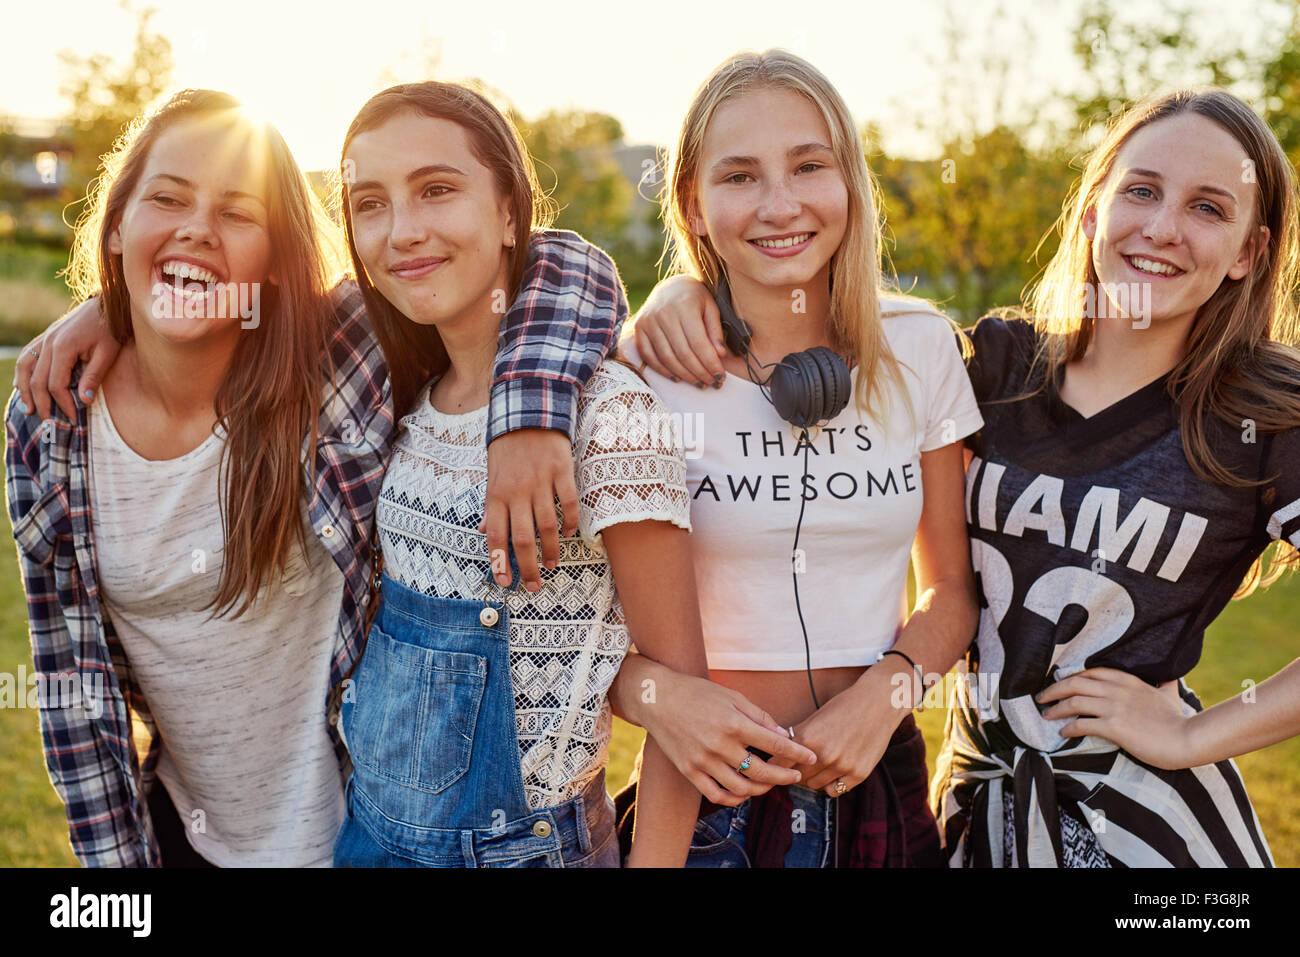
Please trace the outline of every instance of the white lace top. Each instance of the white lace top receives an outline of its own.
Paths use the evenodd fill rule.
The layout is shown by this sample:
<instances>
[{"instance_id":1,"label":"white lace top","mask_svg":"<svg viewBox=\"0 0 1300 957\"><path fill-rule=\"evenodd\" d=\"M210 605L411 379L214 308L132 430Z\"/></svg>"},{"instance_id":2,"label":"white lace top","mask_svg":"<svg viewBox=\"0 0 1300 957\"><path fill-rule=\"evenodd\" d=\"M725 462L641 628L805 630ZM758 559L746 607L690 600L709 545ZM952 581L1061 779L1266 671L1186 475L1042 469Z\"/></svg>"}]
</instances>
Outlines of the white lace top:
<instances>
[{"instance_id":1,"label":"white lace top","mask_svg":"<svg viewBox=\"0 0 1300 957\"><path fill-rule=\"evenodd\" d=\"M542 589L536 593L491 587L491 602L508 606L511 671L523 781L530 808L552 807L578 794L606 764L611 722L607 693L629 644L628 631L599 533L612 524L653 520L667 521L689 530L689 506L679 428L651 390L627 367L608 360L601 364L579 397L574 453L580 537L561 539L559 565L552 571L541 567ZM465 414L442 414L432 406L427 388L416 408L402 420L376 512L386 574L407 587L441 597L482 600L489 561L485 535L476 530L483 517L486 485L486 406Z\"/></svg>"}]
</instances>

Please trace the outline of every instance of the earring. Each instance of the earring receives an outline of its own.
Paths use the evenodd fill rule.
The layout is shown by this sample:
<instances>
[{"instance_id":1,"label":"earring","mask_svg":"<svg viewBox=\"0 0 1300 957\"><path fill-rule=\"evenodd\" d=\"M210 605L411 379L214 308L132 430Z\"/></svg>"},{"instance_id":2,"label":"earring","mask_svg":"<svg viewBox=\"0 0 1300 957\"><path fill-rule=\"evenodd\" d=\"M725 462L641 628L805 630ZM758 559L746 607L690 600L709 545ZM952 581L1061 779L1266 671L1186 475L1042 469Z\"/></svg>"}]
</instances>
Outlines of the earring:
<instances>
[{"instance_id":1,"label":"earring","mask_svg":"<svg viewBox=\"0 0 1300 957\"><path fill-rule=\"evenodd\" d=\"M508 248L513 248L515 245L515 239L513 235L507 237L505 244Z\"/></svg>"}]
</instances>

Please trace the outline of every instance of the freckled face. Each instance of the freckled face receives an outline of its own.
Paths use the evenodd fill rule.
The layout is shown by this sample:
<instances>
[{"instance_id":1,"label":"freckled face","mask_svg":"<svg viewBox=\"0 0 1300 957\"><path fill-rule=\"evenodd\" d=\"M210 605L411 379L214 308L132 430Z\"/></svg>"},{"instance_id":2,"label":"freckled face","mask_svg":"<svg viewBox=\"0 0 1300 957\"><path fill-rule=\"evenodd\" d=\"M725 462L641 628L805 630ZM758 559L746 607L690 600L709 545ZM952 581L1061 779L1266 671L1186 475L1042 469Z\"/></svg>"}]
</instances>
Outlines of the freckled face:
<instances>
[{"instance_id":1,"label":"freckled face","mask_svg":"<svg viewBox=\"0 0 1300 957\"><path fill-rule=\"evenodd\" d=\"M828 281L830 261L845 235L848 217L848 191L830 145L830 132L817 107L805 97L787 89L758 89L727 100L714 113L703 140L698 178L698 212L692 224L697 234L708 236L727 268L735 292L762 287L786 288Z\"/></svg>"},{"instance_id":2,"label":"freckled face","mask_svg":"<svg viewBox=\"0 0 1300 957\"><path fill-rule=\"evenodd\" d=\"M1095 206L1084 216L1084 232L1092 242L1092 261L1100 283L1150 283L1152 321L1192 323L1197 312L1226 279L1239 280L1248 274L1254 253L1267 240L1267 230L1255 225L1257 190L1245 150L1227 130L1199 114L1185 113L1153 122L1134 133L1119 151Z\"/></svg>"}]
</instances>

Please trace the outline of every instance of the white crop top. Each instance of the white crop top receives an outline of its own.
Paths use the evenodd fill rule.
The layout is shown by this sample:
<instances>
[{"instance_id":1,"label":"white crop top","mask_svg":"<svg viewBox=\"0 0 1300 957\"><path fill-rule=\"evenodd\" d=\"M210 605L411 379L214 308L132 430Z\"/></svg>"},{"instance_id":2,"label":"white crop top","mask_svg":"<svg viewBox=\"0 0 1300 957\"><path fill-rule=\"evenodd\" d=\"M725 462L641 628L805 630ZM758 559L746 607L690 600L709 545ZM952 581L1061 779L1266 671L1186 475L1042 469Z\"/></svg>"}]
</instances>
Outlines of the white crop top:
<instances>
[{"instance_id":1,"label":"white crop top","mask_svg":"<svg viewBox=\"0 0 1300 957\"><path fill-rule=\"evenodd\" d=\"M672 382L647 367L643 374L668 408L679 417L686 458L696 575L709 668L716 670L794 671L805 668L805 653L794 594L791 563L799 576L799 595L814 668L869 665L892 644L907 619L906 588L912 542L923 509L920 454L959 441L983 425L952 327L941 316L884 298L881 310L902 312L882 319L888 343L901 364L916 424L895 385L884 415L863 418L854 402L812 437L808 452L752 381L729 374L719 390ZM793 550L805 453L809 463L798 555ZM636 366L641 361L630 338L622 347Z\"/></svg>"}]
</instances>

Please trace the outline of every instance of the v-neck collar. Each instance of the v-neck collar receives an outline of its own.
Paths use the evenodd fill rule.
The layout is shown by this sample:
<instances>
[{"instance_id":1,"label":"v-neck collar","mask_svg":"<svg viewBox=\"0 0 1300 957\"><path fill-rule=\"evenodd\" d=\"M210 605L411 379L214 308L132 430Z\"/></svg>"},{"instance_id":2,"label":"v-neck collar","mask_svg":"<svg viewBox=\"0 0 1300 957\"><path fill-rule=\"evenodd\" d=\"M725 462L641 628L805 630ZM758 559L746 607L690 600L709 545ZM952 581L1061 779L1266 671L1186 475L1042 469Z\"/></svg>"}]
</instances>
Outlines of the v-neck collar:
<instances>
[{"instance_id":1,"label":"v-neck collar","mask_svg":"<svg viewBox=\"0 0 1300 957\"><path fill-rule=\"evenodd\" d=\"M1059 475L1085 474L1126 461L1178 424L1177 408L1165 390L1169 372L1087 418L1062 400L1059 393L1059 370L1043 390L1035 396L1001 406L985 407L986 425L994 425L988 437L1003 454L1027 469Z\"/></svg>"},{"instance_id":2,"label":"v-neck collar","mask_svg":"<svg viewBox=\"0 0 1300 957\"><path fill-rule=\"evenodd\" d=\"M1109 435L1123 429L1125 424L1144 414L1148 414L1169 403L1166 386L1172 370L1096 412L1090 416L1085 416L1062 399L1060 389L1064 374L1064 365L1054 370L1051 387L1048 391L1050 412L1052 420L1065 424L1077 435L1081 436L1100 430Z\"/></svg>"}]
</instances>

